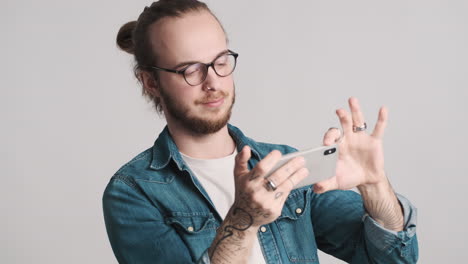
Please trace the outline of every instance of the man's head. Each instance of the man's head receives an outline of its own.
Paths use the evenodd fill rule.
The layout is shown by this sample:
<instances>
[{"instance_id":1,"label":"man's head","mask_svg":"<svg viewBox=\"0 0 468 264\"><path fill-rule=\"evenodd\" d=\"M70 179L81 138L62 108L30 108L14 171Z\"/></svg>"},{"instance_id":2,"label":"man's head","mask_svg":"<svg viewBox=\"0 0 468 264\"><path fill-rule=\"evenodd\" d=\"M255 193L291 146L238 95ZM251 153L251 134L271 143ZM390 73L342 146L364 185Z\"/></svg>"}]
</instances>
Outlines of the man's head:
<instances>
[{"instance_id":1,"label":"man's head","mask_svg":"<svg viewBox=\"0 0 468 264\"><path fill-rule=\"evenodd\" d=\"M234 58L228 50L225 32L220 23L204 3L194 0L161 0L145 8L138 21L130 22L122 26L117 37L117 42L120 48L134 55L136 63L135 68L135 74L143 86L143 94L152 100L158 112L164 112L168 123L183 127L197 134L213 133L225 126L229 119L235 98L234 84L232 75L221 77L222 71L215 69L220 69L227 58ZM182 71L190 64L198 62L208 64L217 59L213 67L209 67L204 80L199 84L191 82L188 76L189 70L184 74L175 73L164 70L156 70L159 68Z\"/></svg>"}]
</instances>

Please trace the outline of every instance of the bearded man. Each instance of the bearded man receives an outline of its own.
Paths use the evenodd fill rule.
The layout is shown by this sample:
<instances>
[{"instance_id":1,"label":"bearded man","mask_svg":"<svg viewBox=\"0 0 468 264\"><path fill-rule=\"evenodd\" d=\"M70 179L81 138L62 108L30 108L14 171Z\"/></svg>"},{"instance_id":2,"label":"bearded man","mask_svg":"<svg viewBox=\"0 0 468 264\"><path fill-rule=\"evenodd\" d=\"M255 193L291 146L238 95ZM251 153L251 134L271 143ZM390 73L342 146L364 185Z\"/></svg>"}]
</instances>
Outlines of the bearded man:
<instances>
[{"instance_id":1,"label":"bearded man","mask_svg":"<svg viewBox=\"0 0 468 264\"><path fill-rule=\"evenodd\" d=\"M349 98L350 113L342 108L336 111L343 130L343 138L339 144L340 151L335 177L306 187L295 188L309 173L301 156L291 160L266 178L265 176L284 154L296 151L293 147L257 142L247 137L236 127L228 123L235 100L235 88L233 76L239 54L229 49L226 34L219 21L204 3L193 0L161 0L145 8L137 20L125 24L118 33L117 42L122 49L134 55L136 63L135 72L143 87L143 92L166 118L167 125L151 147L134 158L118 170L108 184L103 197L104 217L109 238L118 263L318 263L317 249L350 263L415 263L418 257L418 245L415 233L416 210L404 196L395 194L384 172L384 164L382 138L387 120L387 108L380 109L376 125L372 133L367 133L364 117L356 98ZM324 136L324 145L332 145L340 136L339 129L330 129ZM355 187L361 194L347 190Z\"/></svg>"}]
</instances>

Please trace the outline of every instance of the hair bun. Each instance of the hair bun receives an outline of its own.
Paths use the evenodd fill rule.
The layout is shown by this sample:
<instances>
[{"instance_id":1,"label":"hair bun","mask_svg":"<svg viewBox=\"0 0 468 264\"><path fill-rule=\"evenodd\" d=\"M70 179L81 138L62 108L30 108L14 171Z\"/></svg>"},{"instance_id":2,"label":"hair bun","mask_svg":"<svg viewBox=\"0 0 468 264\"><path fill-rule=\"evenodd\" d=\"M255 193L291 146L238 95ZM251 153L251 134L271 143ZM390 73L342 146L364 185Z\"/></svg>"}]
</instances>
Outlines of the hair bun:
<instances>
[{"instance_id":1,"label":"hair bun","mask_svg":"<svg viewBox=\"0 0 468 264\"><path fill-rule=\"evenodd\" d=\"M137 23L137 21L130 21L123 25L120 29L117 35L116 42L120 49L128 53L133 54L134 54L134 52L133 33Z\"/></svg>"}]
</instances>

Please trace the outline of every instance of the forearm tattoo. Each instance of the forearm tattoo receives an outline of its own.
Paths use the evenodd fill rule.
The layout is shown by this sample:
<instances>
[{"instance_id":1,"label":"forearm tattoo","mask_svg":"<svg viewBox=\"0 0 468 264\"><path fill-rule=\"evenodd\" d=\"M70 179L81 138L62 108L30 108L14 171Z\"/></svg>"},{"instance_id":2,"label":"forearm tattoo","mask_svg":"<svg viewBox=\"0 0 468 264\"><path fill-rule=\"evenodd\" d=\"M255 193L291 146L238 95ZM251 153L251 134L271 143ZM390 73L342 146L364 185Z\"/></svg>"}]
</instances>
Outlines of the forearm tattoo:
<instances>
[{"instance_id":1,"label":"forearm tattoo","mask_svg":"<svg viewBox=\"0 0 468 264\"><path fill-rule=\"evenodd\" d=\"M390 200L370 200L364 201L365 208L372 217L376 220L382 222L384 227L388 229L395 230L402 230L403 228L404 222L402 209L398 201L395 196L394 201Z\"/></svg>"},{"instance_id":2,"label":"forearm tattoo","mask_svg":"<svg viewBox=\"0 0 468 264\"><path fill-rule=\"evenodd\" d=\"M238 218L241 219L238 223L235 223L225 226L223 230L224 231L224 235L218 240L211 251L210 258L211 259L216 251L221 242L230 237L234 235L234 230L242 232L246 230L250 227L251 227L254 221L252 216L246 211L241 208L237 207L233 209L232 215L234 216L238 216L238 214L242 214L242 216Z\"/></svg>"}]
</instances>

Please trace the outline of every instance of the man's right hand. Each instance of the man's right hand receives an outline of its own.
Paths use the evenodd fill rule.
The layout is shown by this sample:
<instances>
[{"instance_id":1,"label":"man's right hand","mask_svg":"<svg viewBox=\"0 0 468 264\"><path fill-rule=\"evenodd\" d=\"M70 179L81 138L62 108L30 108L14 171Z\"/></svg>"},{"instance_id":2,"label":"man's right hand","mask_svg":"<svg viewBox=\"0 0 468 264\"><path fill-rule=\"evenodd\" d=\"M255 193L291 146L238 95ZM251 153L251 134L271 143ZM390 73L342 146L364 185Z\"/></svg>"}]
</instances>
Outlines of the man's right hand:
<instances>
[{"instance_id":1,"label":"man's right hand","mask_svg":"<svg viewBox=\"0 0 468 264\"><path fill-rule=\"evenodd\" d=\"M279 151L275 150L270 153L263 159L251 170L248 169L248 162L251 156L251 149L246 145L236 157L234 172L236 193L235 194L235 201L231 209L233 218L243 219L244 224L250 223L252 227L258 228L262 225L270 223L277 219L281 213L284 204L290 192L296 184L303 180L308 175L308 171L305 167L305 161L303 157L297 157L291 160L277 170L267 178L264 177L280 159L282 155ZM272 181L277 190L274 190L269 186L268 181Z\"/></svg>"},{"instance_id":2,"label":"man's right hand","mask_svg":"<svg viewBox=\"0 0 468 264\"><path fill-rule=\"evenodd\" d=\"M250 171L248 167L248 162L251 156L251 151L250 147L246 146L236 156L234 172L235 182L235 201L219 229L216 237L209 250L211 263L245 263L250 255L250 251L252 247L254 239L260 226L270 223L277 219L281 213L283 206L290 192L296 184L303 180L308 174L308 170L304 167L305 162L303 157L297 157L291 160L278 169L266 179L265 176L280 159L282 155L279 151L275 150L270 153L263 159ZM272 181L274 186L277 186L275 190L269 186L268 181Z\"/></svg>"}]
</instances>

